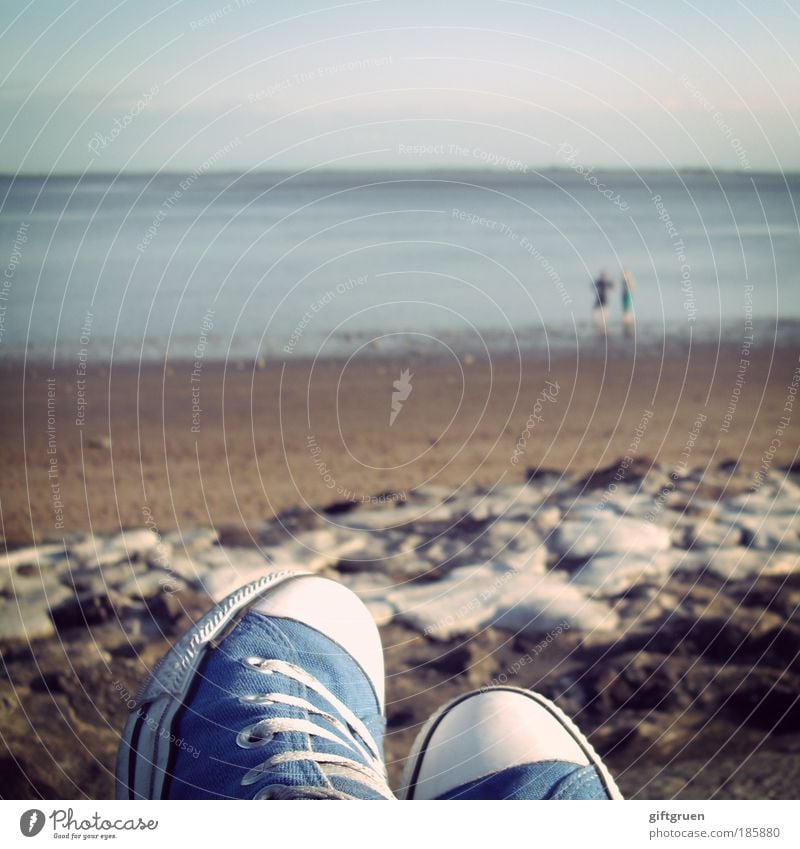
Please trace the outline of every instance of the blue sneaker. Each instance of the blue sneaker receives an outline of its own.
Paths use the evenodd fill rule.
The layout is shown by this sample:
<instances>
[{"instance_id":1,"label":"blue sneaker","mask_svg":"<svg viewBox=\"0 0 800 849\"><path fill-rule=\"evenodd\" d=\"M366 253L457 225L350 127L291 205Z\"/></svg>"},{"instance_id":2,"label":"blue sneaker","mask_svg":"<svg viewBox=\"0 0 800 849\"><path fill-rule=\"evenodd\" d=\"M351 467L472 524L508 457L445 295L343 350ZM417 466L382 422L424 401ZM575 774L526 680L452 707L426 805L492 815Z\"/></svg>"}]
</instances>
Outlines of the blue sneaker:
<instances>
[{"instance_id":1,"label":"blue sneaker","mask_svg":"<svg viewBox=\"0 0 800 849\"><path fill-rule=\"evenodd\" d=\"M587 739L555 704L536 693L512 687L494 687L470 693L454 699L434 714L418 734L405 768L400 797L410 799L623 799L615 782Z\"/></svg>"},{"instance_id":2,"label":"blue sneaker","mask_svg":"<svg viewBox=\"0 0 800 849\"><path fill-rule=\"evenodd\" d=\"M116 769L118 799L285 798L394 799L387 783L382 743L385 728L383 658L379 635L368 610L352 592L340 584L308 573L284 572L265 576L233 592L184 634L153 671L135 699L121 740Z\"/></svg>"}]
</instances>

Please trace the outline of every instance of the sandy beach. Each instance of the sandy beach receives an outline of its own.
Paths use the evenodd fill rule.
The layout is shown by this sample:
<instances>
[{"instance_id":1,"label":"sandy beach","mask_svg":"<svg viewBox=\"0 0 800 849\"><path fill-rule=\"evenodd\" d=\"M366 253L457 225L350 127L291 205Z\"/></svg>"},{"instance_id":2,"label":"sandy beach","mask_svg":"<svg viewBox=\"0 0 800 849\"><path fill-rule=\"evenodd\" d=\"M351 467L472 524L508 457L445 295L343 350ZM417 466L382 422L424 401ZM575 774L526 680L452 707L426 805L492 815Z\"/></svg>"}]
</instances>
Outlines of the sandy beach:
<instances>
[{"instance_id":1,"label":"sandy beach","mask_svg":"<svg viewBox=\"0 0 800 849\"><path fill-rule=\"evenodd\" d=\"M748 350L743 360L741 342L671 342L638 350L621 339L591 340L572 352L514 358L427 360L412 356L385 360L370 352L347 362L213 363L96 366L90 361L84 378L74 368L8 363L1 372L0 456L5 472L0 485L4 537L9 545L53 539L75 531L109 532L151 521L161 530L198 525L245 527L292 508L395 497L429 482L455 488L524 481L532 468L588 473L628 457L650 458L669 468L710 468L733 462L757 483L759 472L795 463L800 442L800 419L791 406L797 384L799 344L765 342ZM391 424L393 384L406 368L412 376L410 392Z\"/></svg>"},{"instance_id":2,"label":"sandy beach","mask_svg":"<svg viewBox=\"0 0 800 849\"><path fill-rule=\"evenodd\" d=\"M794 784L774 776L797 773L797 611L800 544L796 514L798 423L794 401L800 381L797 344L743 348L736 342L639 348L615 338L551 357L434 360L371 356L353 362L197 363L76 369L7 364L2 373L0 456L5 467L0 493L6 550L0 562L0 637L5 677L0 683L4 728L0 764L12 797L111 797L118 736L134 692L169 644L226 593L279 567L311 569L350 586L368 604L382 635L387 668L387 767L395 787L416 731L442 702L471 688L502 682L535 689L558 701L581 725L611 766L625 795L636 798L785 798Z\"/></svg>"}]
</instances>

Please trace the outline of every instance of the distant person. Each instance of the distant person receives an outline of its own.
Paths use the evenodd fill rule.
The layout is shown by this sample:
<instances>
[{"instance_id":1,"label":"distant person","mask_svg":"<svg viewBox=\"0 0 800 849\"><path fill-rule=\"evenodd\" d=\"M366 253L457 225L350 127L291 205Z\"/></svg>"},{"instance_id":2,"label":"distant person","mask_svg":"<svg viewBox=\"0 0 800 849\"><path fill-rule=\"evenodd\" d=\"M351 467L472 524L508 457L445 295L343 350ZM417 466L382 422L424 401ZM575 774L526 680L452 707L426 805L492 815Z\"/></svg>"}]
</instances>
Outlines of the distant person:
<instances>
[{"instance_id":1,"label":"distant person","mask_svg":"<svg viewBox=\"0 0 800 849\"><path fill-rule=\"evenodd\" d=\"M635 332L634 316L633 309L633 293L635 290L635 282L632 274L628 268L623 270L621 284L622 306L622 314L623 330L626 336L633 336Z\"/></svg>"},{"instance_id":2,"label":"distant person","mask_svg":"<svg viewBox=\"0 0 800 849\"><path fill-rule=\"evenodd\" d=\"M607 329L608 293L613 287L613 283L608 276L605 271L601 271L598 277L593 283L593 287L595 294L595 301L593 309L593 322L598 333L605 334Z\"/></svg>"}]
</instances>

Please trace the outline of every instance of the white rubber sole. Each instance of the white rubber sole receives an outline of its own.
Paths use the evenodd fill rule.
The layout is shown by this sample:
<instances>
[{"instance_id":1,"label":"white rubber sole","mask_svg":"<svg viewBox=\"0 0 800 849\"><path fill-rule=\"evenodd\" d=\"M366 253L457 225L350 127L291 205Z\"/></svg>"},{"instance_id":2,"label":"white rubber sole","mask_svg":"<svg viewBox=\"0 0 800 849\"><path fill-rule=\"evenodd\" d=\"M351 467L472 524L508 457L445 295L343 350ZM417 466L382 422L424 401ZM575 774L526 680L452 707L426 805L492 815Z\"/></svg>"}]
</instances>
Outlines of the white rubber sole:
<instances>
[{"instance_id":1,"label":"white rubber sole","mask_svg":"<svg viewBox=\"0 0 800 849\"><path fill-rule=\"evenodd\" d=\"M400 789L396 793L398 799L414 799L416 786L421 765L428 746L437 728L445 716L456 706L471 698L479 698L481 694L487 692L506 691L523 694L550 713L565 729L585 754L590 764L596 768L611 800L620 800L624 798L607 768L589 741L566 714L553 702L534 692L520 688L508 686L499 686L471 692L455 698L438 709L425 723L416 737L409 754L402 776Z\"/></svg>"}]
</instances>

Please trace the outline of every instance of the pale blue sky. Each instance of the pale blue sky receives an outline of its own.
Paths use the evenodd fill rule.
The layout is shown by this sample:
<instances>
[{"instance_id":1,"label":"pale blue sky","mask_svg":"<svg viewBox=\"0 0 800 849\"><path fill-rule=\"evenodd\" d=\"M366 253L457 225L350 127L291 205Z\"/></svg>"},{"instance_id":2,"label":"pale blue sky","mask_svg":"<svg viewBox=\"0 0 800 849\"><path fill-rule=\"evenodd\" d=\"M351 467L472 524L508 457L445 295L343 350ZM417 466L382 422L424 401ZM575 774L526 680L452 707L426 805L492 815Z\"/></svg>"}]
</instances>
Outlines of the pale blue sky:
<instances>
[{"instance_id":1,"label":"pale blue sky","mask_svg":"<svg viewBox=\"0 0 800 849\"><path fill-rule=\"evenodd\" d=\"M489 157L541 167L563 164L556 150L566 141L577 151L575 162L596 167L705 167L800 171L800 5L793 0L708 0L704 2L588 0L553 3L453 0L372 0L357 2L234 0L31 0L1 0L0 19L0 170L10 172L190 171L211 158L214 170L328 167L482 167Z\"/></svg>"}]
</instances>

